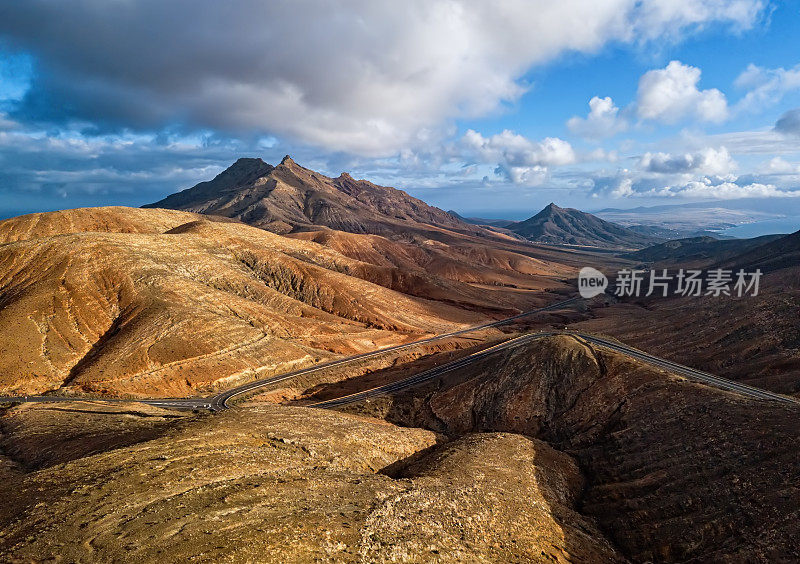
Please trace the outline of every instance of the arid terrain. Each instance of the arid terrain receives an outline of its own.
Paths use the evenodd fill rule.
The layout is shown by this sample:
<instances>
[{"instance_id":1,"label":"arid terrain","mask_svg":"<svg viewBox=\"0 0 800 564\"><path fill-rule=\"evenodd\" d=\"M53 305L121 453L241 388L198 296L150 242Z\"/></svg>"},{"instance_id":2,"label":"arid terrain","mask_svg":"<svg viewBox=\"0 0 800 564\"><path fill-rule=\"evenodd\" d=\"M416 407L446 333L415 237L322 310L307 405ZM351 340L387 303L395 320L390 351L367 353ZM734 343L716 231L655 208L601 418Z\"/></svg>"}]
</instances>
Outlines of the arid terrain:
<instances>
[{"instance_id":1,"label":"arid terrain","mask_svg":"<svg viewBox=\"0 0 800 564\"><path fill-rule=\"evenodd\" d=\"M110 560L143 561L213 560L464 561L788 561L796 551L799 502L796 423L800 408L756 401L685 381L613 353L589 347L571 337L558 337L488 357L438 383L348 408L350 414L252 401L219 415L189 415L143 407L113 407L84 404L14 407L0 417L5 478L0 553L6 559L40 559L56 555L71 561Z\"/></svg>"},{"instance_id":2,"label":"arid terrain","mask_svg":"<svg viewBox=\"0 0 800 564\"><path fill-rule=\"evenodd\" d=\"M797 322L797 235L754 242L691 240L630 252L650 240L581 212L549 206L539 215L542 241L525 241L503 227L473 225L400 192L343 175L328 178L286 159L276 166L244 158L213 179L143 209L111 207L33 214L0 221L0 396L43 394L59 402L27 403L23 396L0 407L0 561L258 561L435 562L791 562L800 554L800 468L797 464L799 403L754 397L691 380L669 368L590 342L573 331L607 336L684 364L779 393L800 395L800 339ZM590 264L611 272L626 266L763 268L759 297L572 300L577 271ZM334 409L313 407L317 403L408 379L417 383ZM201 400L255 381L258 386L222 404ZM356 359L281 379L272 377L352 356ZM368 356L359 355L437 336L444 338ZM498 325L483 325L551 305L548 309ZM159 406L140 402L163 397Z\"/></svg>"},{"instance_id":3,"label":"arid terrain","mask_svg":"<svg viewBox=\"0 0 800 564\"><path fill-rule=\"evenodd\" d=\"M800 395L800 264L798 257L800 233L776 238L770 237L755 246L736 241L740 253L732 255L729 241L719 241L703 249L701 258L695 251L685 255L683 246L674 248L675 255L664 254L665 248L655 249L652 267L658 270L666 267L674 274L678 268L726 268L735 271L753 272L758 268L762 273L757 296L684 297L625 299L611 307L594 308L585 319L572 326L576 329L613 335L623 341L653 353L706 371L784 394Z\"/></svg>"}]
</instances>

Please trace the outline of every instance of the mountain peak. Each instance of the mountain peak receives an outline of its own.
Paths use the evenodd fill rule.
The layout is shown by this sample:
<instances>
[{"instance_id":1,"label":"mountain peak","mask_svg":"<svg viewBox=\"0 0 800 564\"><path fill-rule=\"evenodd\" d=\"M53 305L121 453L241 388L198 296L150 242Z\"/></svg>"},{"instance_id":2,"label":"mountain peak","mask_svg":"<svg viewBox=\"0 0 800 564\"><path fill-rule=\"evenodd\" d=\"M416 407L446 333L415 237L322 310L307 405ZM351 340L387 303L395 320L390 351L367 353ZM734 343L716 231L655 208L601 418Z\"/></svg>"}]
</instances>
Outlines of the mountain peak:
<instances>
[{"instance_id":1,"label":"mountain peak","mask_svg":"<svg viewBox=\"0 0 800 564\"><path fill-rule=\"evenodd\" d=\"M274 168L260 158L252 158L244 157L238 159L214 179L220 187L247 181L267 174Z\"/></svg>"},{"instance_id":2,"label":"mountain peak","mask_svg":"<svg viewBox=\"0 0 800 564\"><path fill-rule=\"evenodd\" d=\"M531 218L513 225L509 229L530 240L545 243L596 246L614 248L640 248L661 241L625 228L576 209L559 207L552 202Z\"/></svg>"},{"instance_id":3,"label":"mountain peak","mask_svg":"<svg viewBox=\"0 0 800 564\"><path fill-rule=\"evenodd\" d=\"M271 167L267 163L260 158L243 157L238 159L223 172L248 171L260 169L266 167Z\"/></svg>"},{"instance_id":4,"label":"mountain peak","mask_svg":"<svg viewBox=\"0 0 800 564\"><path fill-rule=\"evenodd\" d=\"M177 209L232 217L253 225L280 232L311 229L311 225L358 233L393 233L408 226L433 225L486 235L482 230L461 222L437 208L428 205L399 190L353 179L349 174L343 173L337 178L329 178L295 163L290 155L286 155L275 168L260 159L248 158L240 159L211 181L203 182L148 206Z\"/></svg>"}]
</instances>

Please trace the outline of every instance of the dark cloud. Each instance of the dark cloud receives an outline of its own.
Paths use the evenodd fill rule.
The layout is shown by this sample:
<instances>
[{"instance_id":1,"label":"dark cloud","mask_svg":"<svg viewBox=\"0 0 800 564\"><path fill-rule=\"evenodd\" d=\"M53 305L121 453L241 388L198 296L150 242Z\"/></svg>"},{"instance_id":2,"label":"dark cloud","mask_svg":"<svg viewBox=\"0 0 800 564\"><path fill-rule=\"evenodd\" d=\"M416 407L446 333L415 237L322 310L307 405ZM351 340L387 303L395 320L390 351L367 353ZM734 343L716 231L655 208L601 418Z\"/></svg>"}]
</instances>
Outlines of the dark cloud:
<instances>
[{"instance_id":1,"label":"dark cloud","mask_svg":"<svg viewBox=\"0 0 800 564\"><path fill-rule=\"evenodd\" d=\"M238 135L244 132L270 133L330 149L372 156L391 154L410 145L438 140L436 133L449 119L482 115L518 98L526 88L517 81L532 65L550 62L566 51L593 52L612 41L640 41L675 35L713 21L746 28L755 21L763 4L758 0L708 3L701 0L683 0L666 11L629 0L575 0L537 5L508 0L486 3L463 0L345 1L311 0L285 1L243 0L76 0L72 1L26 0L0 3L0 38L35 55L37 69L30 91L15 115L20 118L62 122L78 119L93 123L102 132L118 127L154 129L166 124L215 129Z\"/></svg>"},{"instance_id":2,"label":"dark cloud","mask_svg":"<svg viewBox=\"0 0 800 564\"><path fill-rule=\"evenodd\" d=\"M800 135L800 107L786 112L775 122L775 130L783 134Z\"/></svg>"}]
</instances>

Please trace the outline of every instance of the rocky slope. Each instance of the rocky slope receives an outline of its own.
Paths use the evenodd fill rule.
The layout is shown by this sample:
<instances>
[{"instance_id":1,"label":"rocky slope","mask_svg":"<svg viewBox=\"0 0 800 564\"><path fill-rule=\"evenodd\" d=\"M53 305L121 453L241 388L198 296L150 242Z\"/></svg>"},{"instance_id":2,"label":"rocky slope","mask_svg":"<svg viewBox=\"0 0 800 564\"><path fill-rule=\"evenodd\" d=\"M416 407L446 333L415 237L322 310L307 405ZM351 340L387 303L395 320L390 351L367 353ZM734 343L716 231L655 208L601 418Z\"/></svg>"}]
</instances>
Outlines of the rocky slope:
<instances>
[{"instance_id":1,"label":"rocky slope","mask_svg":"<svg viewBox=\"0 0 800 564\"><path fill-rule=\"evenodd\" d=\"M435 434L421 429L405 429L379 421L332 412L289 407L257 406L209 417L186 418L158 434L129 445L14 474L0 483L0 490L7 502L0 507L0 558L7 560L35 560L169 562L192 560L386 562L409 561L463 562L468 561L581 561L612 562L622 560L591 521L574 511L584 481L574 461L541 441L504 433L474 434L438 446ZM0 420L27 419L27 426L18 424L14 431L19 438L38 429L29 412L48 408L37 407L1 416ZM123 424L122 415L109 413L106 423L110 436Z\"/></svg>"},{"instance_id":2,"label":"rocky slope","mask_svg":"<svg viewBox=\"0 0 800 564\"><path fill-rule=\"evenodd\" d=\"M509 230L530 240L544 243L594 246L616 248L642 248L660 242L656 238L630 230L587 213L572 208L561 208L552 203L537 214L528 219L509 226Z\"/></svg>"},{"instance_id":3,"label":"rocky slope","mask_svg":"<svg viewBox=\"0 0 800 564\"><path fill-rule=\"evenodd\" d=\"M445 212L394 188L379 186L364 180L355 180L345 172L333 179L302 167L287 156L275 168L260 159L240 159L212 180L205 182L144 207L177 209L236 218L246 223L272 231L282 233L324 226L338 230L356 233L394 233L401 227L412 228L422 224L454 229L469 233L484 233L481 229L461 221Z\"/></svg>"},{"instance_id":4,"label":"rocky slope","mask_svg":"<svg viewBox=\"0 0 800 564\"><path fill-rule=\"evenodd\" d=\"M700 268L728 260L738 255L758 248L783 237L779 235L767 235L750 239L734 239L722 240L707 236L673 240L662 243L637 251L622 255L631 260L650 263L663 267L680 265L686 267Z\"/></svg>"},{"instance_id":5,"label":"rocky slope","mask_svg":"<svg viewBox=\"0 0 800 564\"><path fill-rule=\"evenodd\" d=\"M732 297L662 298L616 304L610 307L593 310L589 319L576 323L574 327L582 330L605 333L655 354L706 371L785 394L800 394L800 332L797 321L800 310L800 286L797 269L787 269L763 276L759 296Z\"/></svg>"},{"instance_id":6,"label":"rocky slope","mask_svg":"<svg viewBox=\"0 0 800 564\"><path fill-rule=\"evenodd\" d=\"M751 271L757 268L765 272L770 272L783 269L797 268L800 264L800 231L798 231L743 252L722 262L724 266L739 268L745 268Z\"/></svg>"},{"instance_id":7,"label":"rocky slope","mask_svg":"<svg viewBox=\"0 0 800 564\"><path fill-rule=\"evenodd\" d=\"M621 554L635 562L735 561L762 562L791 561L800 547L800 469L795 460L800 441L797 431L800 406L758 401L686 381L604 349L595 349L572 337L554 337L517 349L500 352L454 373L444 381L408 391L399 397L378 399L350 410L382 416L397 423L428 428L452 437L475 432L511 432L546 440L552 447L575 458L587 481L577 505L583 517L592 518Z\"/></svg>"},{"instance_id":8,"label":"rocky slope","mask_svg":"<svg viewBox=\"0 0 800 564\"><path fill-rule=\"evenodd\" d=\"M35 393L51 390L152 395L185 395L309 363L338 354L351 354L478 322L483 316L442 303L410 296L368 281L388 276L387 286L395 285L390 274L311 242L289 239L235 222L212 222L192 213L121 208L101 208L22 217L0 222L0 386L3 393Z\"/></svg>"},{"instance_id":9,"label":"rocky slope","mask_svg":"<svg viewBox=\"0 0 800 564\"><path fill-rule=\"evenodd\" d=\"M426 298L432 277L440 289L437 295L473 295L461 303L473 301L479 309L495 303L503 311L529 308L533 290L565 290L564 279L574 275L575 265L590 263L592 259L550 247L531 244L513 233L472 225L449 213L429 205L399 190L355 179L346 174L331 178L303 167L287 157L276 167L257 159L241 159L212 180L172 195L147 207L172 208L233 218L263 229L327 245L347 256L380 267L395 266L414 276L413 283L405 283L406 290ZM463 284L478 286L472 293ZM485 297L481 300L474 297L479 293Z\"/></svg>"},{"instance_id":10,"label":"rocky slope","mask_svg":"<svg viewBox=\"0 0 800 564\"><path fill-rule=\"evenodd\" d=\"M678 296L635 299L592 310L590 319L577 323L575 327L589 331L604 332L645 350L694 367L781 393L800 395L800 327L797 321L800 311L800 266L797 243L800 239L797 233L758 246L741 254L726 258L717 255L699 263L692 261L666 264L674 275L677 268L726 268L735 272L742 268L749 273L758 268L763 272L757 296L748 295L684 297Z\"/></svg>"}]
</instances>

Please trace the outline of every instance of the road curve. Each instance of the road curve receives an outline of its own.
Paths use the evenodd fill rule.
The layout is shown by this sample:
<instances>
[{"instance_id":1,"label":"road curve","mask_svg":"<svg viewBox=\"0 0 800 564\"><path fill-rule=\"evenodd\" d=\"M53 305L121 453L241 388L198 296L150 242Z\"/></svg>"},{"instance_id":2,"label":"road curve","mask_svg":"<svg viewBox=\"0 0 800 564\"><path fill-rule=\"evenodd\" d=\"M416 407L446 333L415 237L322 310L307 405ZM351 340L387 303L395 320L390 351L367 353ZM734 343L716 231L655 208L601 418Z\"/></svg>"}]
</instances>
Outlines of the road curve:
<instances>
[{"instance_id":1,"label":"road curve","mask_svg":"<svg viewBox=\"0 0 800 564\"><path fill-rule=\"evenodd\" d=\"M221 411L229 408L228 401L233 398L292 378L343 365L391 352L395 352L481 330L505 325L526 317L565 306L580 300L578 296L499 320L478 325L424 339L322 363L306 368L250 382L227 390L215 396L206 398L166 398L133 400L127 399L86 398L70 396L0 396L0 403L36 403L74 401L100 401L113 403L124 402L144 403L152 406L180 409L209 409L213 411Z\"/></svg>"},{"instance_id":2,"label":"road curve","mask_svg":"<svg viewBox=\"0 0 800 564\"><path fill-rule=\"evenodd\" d=\"M685 377L691 380L738 393L751 398L797 404L800 400L747 385L688 367L650 354L627 345L589 334L569 330L561 331L554 330L527 334L498 344L449 363L436 367L395 382L338 398L313 404L307 407L331 408L354 403L373 397L395 393L434 379L500 350L522 346L535 340L554 335L569 335L594 345L604 347ZM566 306L582 298L575 297L540 308L499 320L424 339L322 363L306 368L254 381L235 387L209 398L168 398L135 400L111 398L87 398L64 396L0 396L0 403L17 402L31 402L100 401L112 403L130 402L143 403L158 407L177 409L209 409L213 411L220 411L230 408L227 402L233 398L296 377L344 365L390 352L394 352L488 328L501 326L525 317Z\"/></svg>"},{"instance_id":3,"label":"road curve","mask_svg":"<svg viewBox=\"0 0 800 564\"><path fill-rule=\"evenodd\" d=\"M359 402L371 398L395 393L428 382L498 351L525 345L536 340L555 335L568 335L592 344L610 349L700 383L735 392L750 398L798 404L800 400L743 384L691 368L644 352L629 346L589 334L569 330L565 331L546 331L528 334L512 339L457 360L425 371L395 382L345 396L312 404L307 406L330 409Z\"/></svg>"},{"instance_id":4,"label":"road curve","mask_svg":"<svg viewBox=\"0 0 800 564\"><path fill-rule=\"evenodd\" d=\"M556 309L575 302L582 298L574 297L550 305L496 321L486 323L408 343L385 348L370 352L330 361L288 373L250 382L223 392L211 398L211 410L220 411L228 408L227 402L234 397L249 393L255 390L299 376L351 363L357 361L387 353L394 352L485 329L505 325L525 317L550 310Z\"/></svg>"}]
</instances>

